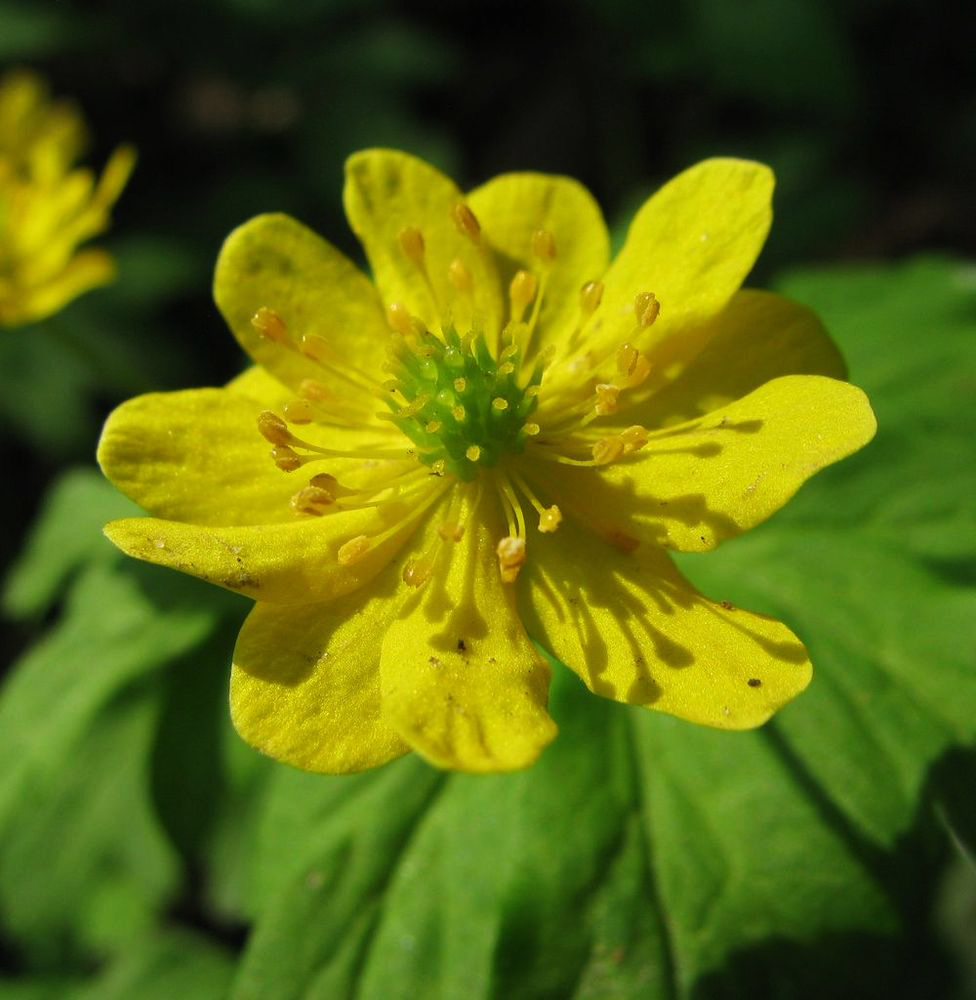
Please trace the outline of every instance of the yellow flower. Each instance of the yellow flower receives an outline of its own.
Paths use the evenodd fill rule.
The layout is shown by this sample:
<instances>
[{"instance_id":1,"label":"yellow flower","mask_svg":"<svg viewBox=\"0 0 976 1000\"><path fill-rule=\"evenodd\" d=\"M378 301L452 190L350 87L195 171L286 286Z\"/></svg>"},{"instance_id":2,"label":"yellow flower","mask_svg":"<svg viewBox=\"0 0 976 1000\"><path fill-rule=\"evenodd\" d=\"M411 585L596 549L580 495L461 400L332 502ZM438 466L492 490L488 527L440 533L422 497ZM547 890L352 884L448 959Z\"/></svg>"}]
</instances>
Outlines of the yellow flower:
<instances>
[{"instance_id":1,"label":"yellow flower","mask_svg":"<svg viewBox=\"0 0 976 1000\"><path fill-rule=\"evenodd\" d=\"M637 213L622 251L609 267L607 231L592 196L570 179L527 173L500 176L465 196L430 165L402 153L376 150L355 155L348 163L344 207L373 267L375 286L331 245L285 215L260 215L230 234L217 263L214 294L225 319L257 365L227 387L143 396L121 406L107 421L98 458L114 483L156 517L112 522L106 534L128 554L190 573L256 599L236 646L231 684L232 719L247 742L278 759L312 771L345 772L374 767L412 749L438 766L483 773L526 767L556 733L546 708L549 671L532 640L551 651L598 694L728 730L756 727L807 685L812 671L804 648L785 625L701 596L678 572L665 550L705 551L770 516L817 470L864 445L876 429L864 394L847 383L836 351L811 312L768 293L738 290L763 243L770 222L771 172L761 164L729 159L706 160L669 182Z\"/></svg>"},{"instance_id":2,"label":"yellow flower","mask_svg":"<svg viewBox=\"0 0 976 1000\"><path fill-rule=\"evenodd\" d=\"M96 248L78 252L78 245L108 228L110 211L134 167L135 153L129 146L116 149L97 182L92 171L74 166L86 142L85 124L71 105L50 101L43 83L32 74L17 71L0 81L0 326L15 326L42 319L60 310L75 297L112 279L115 271L110 256Z\"/></svg>"}]
</instances>

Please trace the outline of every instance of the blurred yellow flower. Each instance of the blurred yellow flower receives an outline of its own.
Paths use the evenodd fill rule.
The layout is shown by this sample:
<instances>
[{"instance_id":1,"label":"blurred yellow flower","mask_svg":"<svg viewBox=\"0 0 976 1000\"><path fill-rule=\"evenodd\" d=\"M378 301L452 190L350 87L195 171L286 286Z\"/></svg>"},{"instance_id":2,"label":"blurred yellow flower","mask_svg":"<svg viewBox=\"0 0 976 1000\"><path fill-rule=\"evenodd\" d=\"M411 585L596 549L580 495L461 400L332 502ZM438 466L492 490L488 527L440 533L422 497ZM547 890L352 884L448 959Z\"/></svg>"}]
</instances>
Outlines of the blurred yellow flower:
<instances>
[{"instance_id":1,"label":"blurred yellow flower","mask_svg":"<svg viewBox=\"0 0 976 1000\"><path fill-rule=\"evenodd\" d=\"M527 767L556 733L546 707L550 671L529 636L566 664L597 694L727 730L755 727L806 686L812 672L804 647L783 624L701 596L678 572L665 550L706 551L769 517L816 471L861 447L874 434L875 420L864 394L844 381L844 364L812 313L772 294L740 290L770 226L772 175L763 165L728 158L705 161L670 181L639 210L620 255L609 265L607 231L593 198L572 179L528 173L503 175L466 195L422 160L379 149L356 155L348 163L344 206L371 264L375 285L333 247L286 215L260 215L230 234L216 266L215 300L256 366L226 387L142 396L116 409L104 429L98 460L113 482L155 516L112 522L105 532L123 551L230 588L257 600L236 644L231 685L232 718L245 740L279 760L314 771L343 772L373 767L412 749L438 766L483 773Z\"/></svg>"},{"instance_id":2,"label":"blurred yellow flower","mask_svg":"<svg viewBox=\"0 0 976 1000\"><path fill-rule=\"evenodd\" d=\"M35 75L22 71L9 74L0 82L0 326L14 326L33 322L57 312L78 295L111 280L114 274L112 259L97 248L79 251L77 246L108 228L110 211L134 167L135 153L129 146L116 149L97 182L92 171L74 166L86 143L85 124L76 110L64 102L51 102L44 85Z\"/></svg>"}]
</instances>

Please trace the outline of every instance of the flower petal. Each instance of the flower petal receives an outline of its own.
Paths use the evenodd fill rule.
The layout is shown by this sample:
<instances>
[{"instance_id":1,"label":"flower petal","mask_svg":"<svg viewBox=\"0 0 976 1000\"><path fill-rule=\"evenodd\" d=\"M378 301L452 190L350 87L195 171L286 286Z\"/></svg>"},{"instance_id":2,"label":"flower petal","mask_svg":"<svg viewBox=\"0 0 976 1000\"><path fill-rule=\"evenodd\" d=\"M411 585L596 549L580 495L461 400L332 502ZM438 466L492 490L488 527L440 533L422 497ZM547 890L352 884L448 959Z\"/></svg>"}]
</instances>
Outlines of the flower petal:
<instances>
[{"instance_id":1,"label":"flower petal","mask_svg":"<svg viewBox=\"0 0 976 1000\"><path fill-rule=\"evenodd\" d=\"M304 770L332 774L353 772L379 766L410 749L381 716L379 662L383 632L399 606L387 588L366 598L357 592L327 604L284 606L258 603L248 616L236 644L231 678L230 709L235 728L245 741L271 757Z\"/></svg>"},{"instance_id":2,"label":"flower petal","mask_svg":"<svg viewBox=\"0 0 976 1000\"><path fill-rule=\"evenodd\" d=\"M629 423L637 422L649 427L660 427L695 418L739 399L772 379L791 374L816 374L838 379L846 379L846 366L838 349L813 311L770 292L748 289L739 291L720 314L707 323L702 335L706 346L674 376L661 382L652 375L647 386L621 396L621 404L630 404L620 415Z\"/></svg>"},{"instance_id":3,"label":"flower petal","mask_svg":"<svg viewBox=\"0 0 976 1000\"><path fill-rule=\"evenodd\" d=\"M873 437L877 424L864 392L848 383L819 376L794 375L772 380L743 398L704 417L653 433L646 447L631 456L597 471L546 463L545 484L558 503L608 538L622 532L658 545L683 551L704 551L766 519L779 508L817 471L859 449ZM539 480L539 467L526 465L526 473Z\"/></svg>"},{"instance_id":4,"label":"flower petal","mask_svg":"<svg viewBox=\"0 0 976 1000\"><path fill-rule=\"evenodd\" d=\"M494 546L505 531L495 523L493 496L465 519L468 527L461 541L442 548L437 571L388 630L381 651L382 714L415 750L437 766L471 772L509 771L529 766L555 735L556 727L546 711L549 670L528 638L515 610L512 588L501 583Z\"/></svg>"},{"instance_id":5,"label":"flower petal","mask_svg":"<svg viewBox=\"0 0 976 1000\"><path fill-rule=\"evenodd\" d=\"M700 724L726 729L748 729L759 725L807 686L813 672L804 648L790 630L775 620L705 599L684 579L663 550L643 546L628 556L609 547L600 556L600 573L582 572L594 559L592 536L569 524L553 536L541 537L522 574L526 577L520 604L529 630L558 658L577 673L594 693L619 701L651 708Z\"/></svg>"},{"instance_id":6,"label":"flower petal","mask_svg":"<svg viewBox=\"0 0 976 1000\"><path fill-rule=\"evenodd\" d=\"M710 318L723 309L750 270L766 238L771 219L772 172L763 165L742 159L709 159L677 175L652 196L637 213L629 229L626 242L605 276L603 301L586 328L583 346L597 361L609 357L620 344L634 339L637 328L633 304L638 293L654 292L662 307L657 321L641 335L640 346L655 360L655 348L675 336L683 340L689 358L702 345L695 335Z\"/></svg>"},{"instance_id":7,"label":"flower petal","mask_svg":"<svg viewBox=\"0 0 976 1000\"><path fill-rule=\"evenodd\" d=\"M305 603L329 600L358 588L382 570L415 530L417 521L443 490L435 485L405 517L390 504L380 508L355 509L283 524L224 527L201 526L152 518L137 518L112 521L104 529L108 538L130 556L185 572L261 601L288 603ZM363 534L371 539L371 548L357 560L348 565L338 561L339 548Z\"/></svg>"},{"instance_id":8,"label":"flower petal","mask_svg":"<svg viewBox=\"0 0 976 1000\"><path fill-rule=\"evenodd\" d=\"M500 330L503 314L503 303L493 257L483 240L476 241L461 233L452 218L452 212L465 198L452 181L422 160L398 151L375 149L355 154L347 160L344 204L349 223L365 249L384 304L403 303L430 328L439 328L451 315L462 334L476 316L492 343ZM405 254L399 242L399 234L408 227L421 232L425 246L425 265L429 286L418 266ZM449 279L449 267L455 259L461 261L473 280L471 298L461 295Z\"/></svg>"},{"instance_id":9,"label":"flower petal","mask_svg":"<svg viewBox=\"0 0 976 1000\"><path fill-rule=\"evenodd\" d=\"M383 362L389 333L377 294L367 277L333 246L286 214L259 215L234 230L224 243L217 261L214 282L214 298L236 338L250 357L295 390L305 378L321 382L347 396L363 393L336 371L348 371L351 367L375 376ZM335 355L336 364L325 368L296 350L289 349L257 333L250 320L262 306L278 312L295 341L306 335L322 338Z\"/></svg>"},{"instance_id":10,"label":"flower petal","mask_svg":"<svg viewBox=\"0 0 976 1000\"><path fill-rule=\"evenodd\" d=\"M14 301L0 304L0 324L25 324L43 319L59 311L79 295L112 282L116 273L115 265L109 254L97 249L83 250L72 258L63 269L43 283L33 287L17 288Z\"/></svg>"},{"instance_id":11,"label":"flower petal","mask_svg":"<svg viewBox=\"0 0 976 1000\"><path fill-rule=\"evenodd\" d=\"M289 500L306 482L278 469L269 456L270 447L257 430L257 416L269 403L252 399L245 393L257 389L266 396L286 390L269 378L251 375L235 389L204 389L142 395L122 404L107 418L98 449L98 461L107 477L123 492L154 516L203 525L245 525L295 521ZM362 486L365 477L376 477L399 463L368 463L371 448L388 447L388 441L372 430L317 426L307 435L323 446L362 452L363 460L335 459L328 468L348 486ZM404 461L410 458L403 440Z\"/></svg>"},{"instance_id":12,"label":"flower petal","mask_svg":"<svg viewBox=\"0 0 976 1000\"><path fill-rule=\"evenodd\" d=\"M564 346L580 319L580 289L586 282L602 279L609 257L609 238L600 208L585 187L570 178L536 173L510 173L495 178L469 193L468 202L481 223L486 238L499 255L503 282L507 287L517 268L539 273L539 261L532 256L532 235L539 230L549 231L555 239L556 257L547 279L538 321L536 346L540 348L550 343Z\"/></svg>"}]
</instances>

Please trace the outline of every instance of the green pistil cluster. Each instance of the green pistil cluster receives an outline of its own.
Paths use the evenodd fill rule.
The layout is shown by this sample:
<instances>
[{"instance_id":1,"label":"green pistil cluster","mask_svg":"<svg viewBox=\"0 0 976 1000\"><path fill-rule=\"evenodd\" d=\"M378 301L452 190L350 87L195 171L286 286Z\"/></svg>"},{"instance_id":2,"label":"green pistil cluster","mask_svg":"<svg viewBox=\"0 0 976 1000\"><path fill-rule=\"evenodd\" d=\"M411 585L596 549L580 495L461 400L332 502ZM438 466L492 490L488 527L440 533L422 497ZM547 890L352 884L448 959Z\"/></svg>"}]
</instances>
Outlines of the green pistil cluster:
<instances>
[{"instance_id":1,"label":"green pistil cluster","mask_svg":"<svg viewBox=\"0 0 976 1000\"><path fill-rule=\"evenodd\" d=\"M518 383L522 353L513 341L506 346L496 361L482 334L460 337L453 328L446 329L443 340L428 332L400 340L394 345L392 369L395 378L386 385L392 393L390 418L416 446L419 460L439 473L450 473L467 482L476 477L479 466L493 467L504 453L521 452L527 438L539 429L526 421L536 407L543 367L538 364L525 386Z\"/></svg>"}]
</instances>

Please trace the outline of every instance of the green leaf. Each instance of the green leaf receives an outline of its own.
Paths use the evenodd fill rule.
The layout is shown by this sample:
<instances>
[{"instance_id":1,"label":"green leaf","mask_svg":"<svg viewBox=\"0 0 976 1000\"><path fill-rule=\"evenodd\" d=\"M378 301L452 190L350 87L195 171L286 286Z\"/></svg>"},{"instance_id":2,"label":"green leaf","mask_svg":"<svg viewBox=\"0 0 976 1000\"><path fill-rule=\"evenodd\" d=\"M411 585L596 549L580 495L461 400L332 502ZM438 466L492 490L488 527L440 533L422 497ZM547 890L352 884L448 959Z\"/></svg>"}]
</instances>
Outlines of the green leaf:
<instances>
[{"instance_id":1,"label":"green leaf","mask_svg":"<svg viewBox=\"0 0 976 1000\"><path fill-rule=\"evenodd\" d=\"M116 551L102 535L102 526L109 520L138 514L138 508L123 496L94 469L81 468L64 473L49 491L22 553L6 578L2 600L3 610L12 617L23 618L40 616L49 609L61 592L70 576L85 564L117 561Z\"/></svg>"},{"instance_id":2,"label":"green leaf","mask_svg":"<svg viewBox=\"0 0 976 1000\"><path fill-rule=\"evenodd\" d=\"M756 733L723 734L598 700L560 669L551 699L561 736L525 774L484 778L437 774L413 758L352 778L320 778L277 768L264 785L243 900L257 921L235 981L234 997L490 997L749 997L773 995L938 995L944 984L939 964L916 961L936 947L927 935L934 877L946 849L929 803L935 798L946 815L964 787L955 759L976 738L976 689L971 666L976 640L976 590L962 567L972 550L971 423L964 418L976 376L972 268L948 261L922 260L893 269L829 270L791 276L784 287L823 313L878 410L879 439L856 458L819 476L771 523L707 556L685 558L683 566L709 594L785 618L809 645L817 670L811 689ZM970 814L954 810L958 827Z\"/></svg>"},{"instance_id":3,"label":"green leaf","mask_svg":"<svg viewBox=\"0 0 976 1000\"><path fill-rule=\"evenodd\" d=\"M24 615L50 608L67 584L68 592L57 624L14 665L0 692L0 753L6 763L0 776L0 905L6 930L31 962L44 966L72 957L112 954L148 933L183 881L176 855L156 817L149 778L161 718L168 719L169 700L156 675L163 668L178 672L182 660L190 660L234 605L200 584L126 560L101 538L101 519L128 508L94 472L70 472L55 486L7 589L7 604ZM205 668L223 682L226 675L212 655Z\"/></svg>"},{"instance_id":4,"label":"green leaf","mask_svg":"<svg viewBox=\"0 0 976 1000\"><path fill-rule=\"evenodd\" d=\"M143 942L120 958L88 988L72 994L73 1000L163 1000L216 1000L226 995L233 970L233 964L230 955L201 936L182 930L172 930Z\"/></svg>"}]
</instances>

